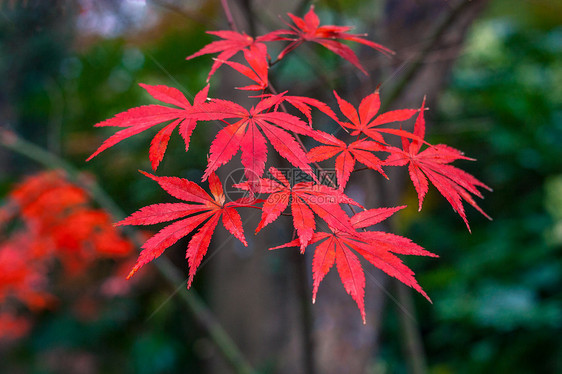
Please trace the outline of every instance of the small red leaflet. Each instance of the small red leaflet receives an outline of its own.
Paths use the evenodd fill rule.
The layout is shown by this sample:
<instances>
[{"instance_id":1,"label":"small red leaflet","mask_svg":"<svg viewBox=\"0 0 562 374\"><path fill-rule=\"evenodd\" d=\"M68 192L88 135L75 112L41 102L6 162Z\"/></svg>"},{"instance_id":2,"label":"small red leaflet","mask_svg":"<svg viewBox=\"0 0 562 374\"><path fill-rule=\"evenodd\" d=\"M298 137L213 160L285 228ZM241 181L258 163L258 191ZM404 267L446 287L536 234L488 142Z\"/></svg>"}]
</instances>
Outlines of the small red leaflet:
<instances>
[{"instance_id":1,"label":"small red leaflet","mask_svg":"<svg viewBox=\"0 0 562 374\"><path fill-rule=\"evenodd\" d=\"M188 150L191 135L197 124L196 120L186 117L186 109L190 108L191 104L179 90L162 85L153 86L144 84L140 84L151 96L160 101L180 107L181 109L157 105L140 106L118 114L112 118L94 125L98 127L125 127L107 139L103 143L87 160L87 162L103 151L115 145L125 139L142 132L154 126L164 122L173 121L160 130L152 140L149 152L149 156L153 170L156 170L164 155L172 132L179 126L179 132L185 143L186 151ZM194 97L194 106L202 104L207 98L209 86L206 86Z\"/></svg>"},{"instance_id":2,"label":"small red leaflet","mask_svg":"<svg viewBox=\"0 0 562 374\"><path fill-rule=\"evenodd\" d=\"M286 40L293 41L278 55L278 60L282 59L285 55L299 46L306 41L315 42L325 47L351 63L364 73L368 73L361 64L357 56L350 47L338 41L338 39L351 41L366 45L370 47L386 54L394 54L391 50L379 44L364 39L365 34L349 34L348 31L353 27L329 25L320 26L320 21L317 15L314 11L314 6L311 6L309 12L302 18L296 16L290 13L288 15L295 25L288 25L291 30L278 30L264 36L264 39L271 40Z\"/></svg>"},{"instance_id":3,"label":"small red leaflet","mask_svg":"<svg viewBox=\"0 0 562 374\"><path fill-rule=\"evenodd\" d=\"M243 87L237 87L237 89L256 91L265 90L268 85L268 71L269 67L266 48L263 44L250 45L249 49L243 49L244 56L250 67L243 64L231 61L224 61L224 63L230 66L242 74L255 81L257 84Z\"/></svg>"},{"instance_id":4,"label":"small red leaflet","mask_svg":"<svg viewBox=\"0 0 562 374\"><path fill-rule=\"evenodd\" d=\"M315 178L305 152L300 145L288 131L303 135L313 136L314 132L307 124L297 117L284 112L273 110L283 99L282 95L274 95L261 100L255 107L248 110L238 104L231 101L215 99L190 109L190 118L207 121L214 120L236 119L233 124L226 122L227 126L220 130L211 144L207 168L203 177L203 181L213 172L226 163L241 149L242 155L242 163L246 170L246 176L251 182L263 175L267 158L267 149L266 138L280 155L293 165Z\"/></svg>"},{"instance_id":5,"label":"small red leaflet","mask_svg":"<svg viewBox=\"0 0 562 374\"><path fill-rule=\"evenodd\" d=\"M183 178L171 177L159 177L140 171L145 175L158 183L160 187L173 196L189 203L173 203L155 204L144 207L115 225L149 225L183 218L167 226L149 239L142 247L143 249L134 267L129 274L128 279L141 267L159 256L169 247L182 238L197 230L189 242L186 254L189 266L189 272L188 289L191 284L196 271L208 249L212 235L220 218L226 229L246 246L241 218L236 208L249 205L233 202L226 202L222 184L214 172L209 175L209 186L212 196L195 183Z\"/></svg>"},{"instance_id":6,"label":"small red leaflet","mask_svg":"<svg viewBox=\"0 0 562 374\"><path fill-rule=\"evenodd\" d=\"M207 33L221 38L224 40L215 41L207 45L197 52L185 58L189 60L193 58L207 54L219 53L214 62L207 78L207 83L211 77L222 64L227 61L237 53L251 46L259 45L260 37L256 40L245 33L240 33L233 31L228 31L225 30L221 31L208 31Z\"/></svg>"},{"instance_id":7,"label":"small red leaflet","mask_svg":"<svg viewBox=\"0 0 562 374\"><path fill-rule=\"evenodd\" d=\"M314 216L314 212L329 225L345 232L355 232L348 217L340 205L342 203L360 206L359 204L339 191L324 185L320 185L313 182L301 182L291 186L285 175L272 166L268 171L274 179L260 178L255 192L269 194L262 207L262 218L256 230L256 234L265 226L276 220L291 202L291 211L301 250L302 253L311 239L316 226ZM251 186L247 183L234 186L241 189L250 190Z\"/></svg>"},{"instance_id":8,"label":"small red leaflet","mask_svg":"<svg viewBox=\"0 0 562 374\"><path fill-rule=\"evenodd\" d=\"M319 285L331 268L336 264L339 275L345 289L357 303L364 323L366 323L364 304L365 275L356 253L359 254L376 267L410 287L414 288L430 301L427 295L415 280L413 271L406 266L395 254L401 254L438 257L406 238L388 233L377 231L361 231L350 233L331 228L331 232L315 232L309 241L309 245L317 243L312 264L313 280L313 303L315 300ZM359 229L379 223L404 207L373 209L361 212L351 218L354 229ZM297 246L301 244L298 239L270 249Z\"/></svg>"},{"instance_id":9,"label":"small red leaflet","mask_svg":"<svg viewBox=\"0 0 562 374\"><path fill-rule=\"evenodd\" d=\"M419 111L415 109L404 109L387 112L376 116L380 108L380 99L378 90L367 96L361 101L358 111L348 102L343 99L334 91L335 96L339 105L341 111L350 122L344 122L340 123L343 127L355 130L351 132L352 136L363 134L378 142L387 144L380 133L387 133L412 138L412 134L401 129L381 128L377 126L394 122L405 121L414 116Z\"/></svg>"},{"instance_id":10,"label":"small red leaflet","mask_svg":"<svg viewBox=\"0 0 562 374\"><path fill-rule=\"evenodd\" d=\"M388 179L381 167L382 161L371 152L382 151L387 148L376 142L362 139L349 144L329 134L317 131L315 139L325 144L314 148L309 151L308 156L311 162L322 161L338 155L336 159L335 166L338 182L339 190L343 191L355 166L356 160L370 168L379 172Z\"/></svg>"},{"instance_id":11,"label":"small red leaflet","mask_svg":"<svg viewBox=\"0 0 562 374\"><path fill-rule=\"evenodd\" d=\"M422 142L415 139L411 142L403 136L403 150L392 147L390 156L385 161L385 165L400 166L408 164L409 174L418 195L419 203L419 210L421 210L423 201L428 189L428 179L447 200L464 221L469 231L470 229L463 206L462 200L466 201L487 218L491 219L476 203L470 194L483 198L477 187L481 187L491 191L489 187L471 175L449 164L457 159L474 160L465 156L461 151L442 144L433 145L420 152ZM424 139L425 134L424 101L415 123L414 134L418 139Z\"/></svg>"},{"instance_id":12,"label":"small red leaflet","mask_svg":"<svg viewBox=\"0 0 562 374\"><path fill-rule=\"evenodd\" d=\"M279 94L282 95L283 101L278 103L275 107L275 110L278 110L278 106L283 102L286 102L290 104L300 111L301 113L307 117L309 125L312 126L311 107L314 107L333 119L337 122L339 122L336 115L328 105L319 100L313 98L300 96L294 96L286 95L286 91ZM266 94L259 97L269 97L274 95Z\"/></svg>"}]
</instances>

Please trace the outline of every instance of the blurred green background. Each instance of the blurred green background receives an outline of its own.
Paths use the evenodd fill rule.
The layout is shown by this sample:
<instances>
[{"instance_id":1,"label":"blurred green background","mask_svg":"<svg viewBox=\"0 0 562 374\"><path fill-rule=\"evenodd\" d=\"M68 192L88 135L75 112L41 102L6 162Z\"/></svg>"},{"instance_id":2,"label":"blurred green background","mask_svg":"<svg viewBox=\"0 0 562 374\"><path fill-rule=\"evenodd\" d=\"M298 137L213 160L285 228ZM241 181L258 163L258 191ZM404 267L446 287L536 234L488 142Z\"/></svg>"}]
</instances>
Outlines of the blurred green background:
<instances>
[{"instance_id":1,"label":"blurred green background","mask_svg":"<svg viewBox=\"0 0 562 374\"><path fill-rule=\"evenodd\" d=\"M546 11L538 4L527 12L510 10L510 2L493 2L485 15L476 22L470 33L465 50L456 63L451 81L439 103L439 115L431 139L453 145L479 160L462 166L495 189L481 205L495 219L491 223L476 215L470 217L472 234L468 235L457 223L453 213L443 201L432 200L438 207L416 219L408 229L411 239L440 254L440 259L419 272L419 281L430 290L434 305L419 303L421 322L431 373L558 373L562 371L562 220L562 30L560 17ZM385 334L394 334L396 326L391 323ZM388 360L392 368L399 361Z\"/></svg>"},{"instance_id":2,"label":"blurred green background","mask_svg":"<svg viewBox=\"0 0 562 374\"><path fill-rule=\"evenodd\" d=\"M512 1L495 0L475 22L449 81L433 113L433 125L428 130L431 143L446 143L479 160L458 165L493 188L481 205L494 219L491 223L468 208L472 235L436 191L431 189L422 213L399 222L405 235L440 256L440 260L408 260L424 290L434 299L432 305L416 297L416 311L429 373L562 373L562 8L557 1L536 1L514 6ZM137 135L86 164L85 160L113 130L92 128L96 123L130 107L153 102L137 83L170 85L194 94L204 85L209 66L208 57L186 62L184 58L212 40L203 31L220 27L222 14L218 2L194 2L180 11L163 2L128 1L43 3L14 1L0 4L0 74L3 83L0 92L0 125L70 161L81 170L92 173L127 213L162 199L162 194L136 172L150 169L147 147L153 133ZM34 327L26 338L0 344L0 373L202 373L211 342L178 303L164 303L172 291L149 274L127 296L101 301L94 316L86 319L72 308L72 300L62 298L59 308L36 315ZM175 133L158 174L198 179L205 167L209 138L205 129L195 131L188 154ZM372 371L378 373L408 373L401 348L398 309L389 301L384 314L380 347ZM0 197L24 175L41 170L41 166L2 149L0 164ZM337 2L320 3L328 10Z\"/></svg>"}]
</instances>

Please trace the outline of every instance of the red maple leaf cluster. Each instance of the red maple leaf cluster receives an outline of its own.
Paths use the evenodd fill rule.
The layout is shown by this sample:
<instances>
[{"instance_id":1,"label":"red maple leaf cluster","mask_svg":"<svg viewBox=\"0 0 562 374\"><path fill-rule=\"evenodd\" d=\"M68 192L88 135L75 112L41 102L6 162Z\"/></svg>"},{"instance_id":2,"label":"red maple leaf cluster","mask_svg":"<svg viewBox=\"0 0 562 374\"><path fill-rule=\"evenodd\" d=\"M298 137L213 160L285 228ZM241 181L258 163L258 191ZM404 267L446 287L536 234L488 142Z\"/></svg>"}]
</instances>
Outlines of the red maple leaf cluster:
<instances>
[{"instance_id":1,"label":"red maple leaf cluster","mask_svg":"<svg viewBox=\"0 0 562 374\"><path fill-rule=\"evenodd\" d=\"M151 143L149 155L154 171L162 159L171 133L177 127L188 149L190 136L199 122L216 121L223 125L210 145L207 166L201 181L209 180L210 195L194 182L182 178L149 176L167 192L186 203L155 204L145 207L118 224L123 225L143 225L178 220L163 229L146 242L131 275L185 235L193 234L186 252L190 269L188 287L207 250L218 221L236 238L246 245L239 210L248 207L261 210L263 215L255 233L285 214L292 216L296 239L280 247L298 246L303 254L310 245L316 245L313 263L314 299L321 280L335 263L345 289L357 303L364 321L364 295L365 279L358 255L377 267L428 297L415 280L413 272L403 264L398 255L436 256L403 237L369 229L404 207L367 209L344 194L345 188L358 163L387 177L384 168L390 166L408 166L421 206L430 181L468 225L462 202L467 202L485 215L475 202L473 196L483 197L477 187L489 189L485 184L449 163L458 159L468 159L459 151L444 145L430 145L425 139L424 103L421 108L396 110L380 113L380 98L378 90L365 97L356 108L334 92L343 120L326 104L316 99L276 91L269 80L270 68L303 43L312 42L322 45L367 73L353 51L344 41L359 43L388 54L392 51L365 39L363 35L348 33L350 27L321 24L312 6L303 18L288 14L293 23L286 29L277 30L256 38L233 31L209 32L220 38L188 57L190 59L207 54L216 54L208 81L224 63L251 80L253 84L238 89L261 92L252 98L258 102L249 109L235 102L216 98L208 99L209 85L197 94L191 104L179 90L164 86L141 85L152 97L172 106L150 105L131 109L96 125L123 128L105 141L88 159L127 138L159 124L166 123ZM230 162L240 150L246 181L233 186L255 198L226 202L221 182L215 173L220 167ZM350 143L316 128L311 113L313 109L320 111L356 139ZM294 181L275 167L269 168L269 176L265 176L266 165L271 148L309 179ZM319 180L318 162L335 158L336 179ZM288 42L273 62L268 52L271 43ZM307 151L302 140L302 136L314 139L319 145ZM403 149L392 146L386 139L390 136L402 138ZM286 111L286 103L296 108L304 118ZM244 62L229 61L240 51ZM416 116L413 131L403 130L411 126L407 121ZM393 125L401 123L399 130Z\"/></svg>"},{"instance_id":2,"label":"red maple leaf cluster","mask_svg":"<svg viewBox=\"0 0 562 374\"><path fill-rule=\"evenodd\" d=\"M29 325L29 320L12 313L23 305L32 312L50 307L55 299L49 289L49 273L58 261L67 279L75 277L93 264L95 260L102 258L122 258L131 254L133 249L132 243L121 236L113 226L109 215L101 209L94 209L89 206L89 197L86 191L68 182L62 172L54 171L37 174L30 177L14 188L9 195L6 204L0 207L0 340L4 337L16 337L25 333Z\"/></svg>"}]
</instances>

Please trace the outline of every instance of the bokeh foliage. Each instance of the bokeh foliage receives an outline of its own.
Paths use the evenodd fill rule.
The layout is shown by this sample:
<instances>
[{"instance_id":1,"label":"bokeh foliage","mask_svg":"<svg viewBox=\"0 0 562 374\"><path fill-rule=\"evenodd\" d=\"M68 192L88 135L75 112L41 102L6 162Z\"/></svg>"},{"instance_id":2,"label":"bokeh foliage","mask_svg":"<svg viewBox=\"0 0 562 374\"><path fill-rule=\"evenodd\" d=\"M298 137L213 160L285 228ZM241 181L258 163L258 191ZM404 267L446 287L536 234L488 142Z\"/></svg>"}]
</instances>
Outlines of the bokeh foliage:
<instances>
[{"instance_id":1,"label":"bokeh foliage","mask_svg":"<svg viewBox=\"0 0 562 374\"><path fill-rule=\"evenodd\" d=\"M473 233L468 236L462 224L445 204L430 193L432 207L410 224L410 237L441 256L418 271L420 281L434 300L434 305L418 304L420 327L423 333L429 367L431 373L473 373L477 372L518 373L553 373L562 371L562 265L561 204L562 184L562 27L540 26L535 22L500 15L496 14L478 22L472 31L466 47L455 67L450 86L443 95L430 132L436 142L445 141L479 160L475 163L463 163L466 170L478 176L494 189L481 205L495 220L490 223L473 213L468 215ZM386 349L382 359L389 372L405 372L399 349ZM390 312L385 342L391 344L398 328Z\"/></svg>"}]
</instances>

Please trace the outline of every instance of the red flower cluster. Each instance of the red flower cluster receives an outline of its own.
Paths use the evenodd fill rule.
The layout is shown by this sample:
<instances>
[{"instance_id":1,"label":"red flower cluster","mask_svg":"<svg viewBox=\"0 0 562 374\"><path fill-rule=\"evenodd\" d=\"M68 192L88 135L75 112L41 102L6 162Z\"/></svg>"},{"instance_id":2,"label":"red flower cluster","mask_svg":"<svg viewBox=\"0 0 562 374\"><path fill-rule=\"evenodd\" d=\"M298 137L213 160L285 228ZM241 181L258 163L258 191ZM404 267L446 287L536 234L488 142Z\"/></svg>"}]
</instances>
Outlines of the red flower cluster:
<instances>
[{"instance_id":1,"label":"red flower cluster","mask_svg":"<svg viewBox=\"0 0 562 374\"><path fill-rule=\"evenodd\" d=\"M123 257L132 253L133 246L128 240L123 238L112 225L110 216L103 210L90 207L87 192L68 182L62 172L54 171L37 174L28 178L19 185L10 193L6 204L0 208L0 339L24 335L29 326L29 322L13 313L22 306L31 311L38 311L49 307L55 299L48 289L49 283L48 274L57 260L66 277L73 277L85 270L97 259Z\"/></svg>"}]
</instances>

